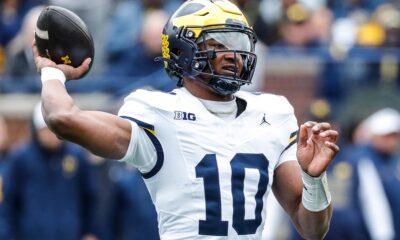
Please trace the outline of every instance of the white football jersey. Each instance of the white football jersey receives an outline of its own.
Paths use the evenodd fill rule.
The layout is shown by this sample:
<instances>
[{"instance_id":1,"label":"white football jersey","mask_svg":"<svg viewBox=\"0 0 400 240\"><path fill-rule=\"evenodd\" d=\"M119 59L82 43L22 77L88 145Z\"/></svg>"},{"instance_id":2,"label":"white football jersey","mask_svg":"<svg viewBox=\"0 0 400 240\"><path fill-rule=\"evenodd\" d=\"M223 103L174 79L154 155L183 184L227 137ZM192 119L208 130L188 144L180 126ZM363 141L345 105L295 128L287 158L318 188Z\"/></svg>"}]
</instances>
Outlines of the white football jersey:
<instances>
[{"instance_id":1,"label":"white football jersey","mask_svg":"<svg viewBox=\"0 0 400 240\"><path fill-rule=\"evenodd\" d=\"M279 164L289 160L296 160L296 143L298 127L293 108L284 97L271 94L256 94L240 91L234 95L246 101L246 109L234 120L226 121L210 113L199 100L186 91L176 88L173 92L167 93L138 90L128 96L118 115L133 122L132 138L127 154L122 160L132 164L140 169L157 211L161 239L260 239L265 221L267 196L270 192L275 170Z\"/></svg>"}]
</instances>

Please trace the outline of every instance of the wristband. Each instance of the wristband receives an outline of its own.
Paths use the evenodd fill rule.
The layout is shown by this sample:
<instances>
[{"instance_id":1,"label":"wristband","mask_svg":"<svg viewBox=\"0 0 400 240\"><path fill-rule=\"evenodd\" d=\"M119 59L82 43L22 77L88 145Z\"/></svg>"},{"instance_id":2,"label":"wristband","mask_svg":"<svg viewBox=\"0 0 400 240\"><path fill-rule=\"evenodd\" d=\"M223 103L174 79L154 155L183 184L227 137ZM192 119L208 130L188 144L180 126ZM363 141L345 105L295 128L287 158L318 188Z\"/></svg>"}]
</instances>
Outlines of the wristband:
<instances>
[{"instance_id":1,"label":"wristband","mask_svg":"<svg viewBox=\"0 0 400 240\"><path fill-rule=\"evenodd\" d=\"M42 84L50 80L57 80L61 82L63 84L65 84L66 80L66 78L64 74L60 69L52 67L45 67L41 69L41 80Z\"/></svg>"},{"instance_id":2,"label":"wristband","mask_svg":"<svg viewBox=\"0 0 400 240\"><path fill-rule=\"evenodd\" d=\"M303 171L301 171L304 186L303 190L302 199L302 203L305 208L310 211L314 212L318 212L323 210L327 208L331 201L331 195L329 191L327 180L326 172L324 172L318 177L313 177L309 175Z\"/></svg>"}]
</instances>

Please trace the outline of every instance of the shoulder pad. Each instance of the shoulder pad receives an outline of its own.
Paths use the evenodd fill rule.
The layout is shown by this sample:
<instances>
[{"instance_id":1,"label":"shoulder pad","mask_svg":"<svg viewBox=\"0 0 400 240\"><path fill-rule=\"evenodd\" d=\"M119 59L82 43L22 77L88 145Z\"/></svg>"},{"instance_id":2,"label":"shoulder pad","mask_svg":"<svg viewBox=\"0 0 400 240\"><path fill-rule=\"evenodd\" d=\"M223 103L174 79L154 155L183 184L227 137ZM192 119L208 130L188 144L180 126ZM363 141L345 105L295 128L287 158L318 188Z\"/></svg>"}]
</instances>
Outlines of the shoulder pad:
<instances>
[{"instance_id":1,"label":"shoulder pad","mask_svg":"<svg viewBox=\"0 0 400 240\"><path fill-rule=\"evenodd\" d=\"M286 97L279 95L267 93L253 93L240 91L236 96L242 98L247 101L247 106L249 111L252 111L258 114L265 114L269 120L271 124L279 124L284 122L290 118L295 118L293 106L290 104Z\"/></svg>"},{"instance_id":2,"label":"shoulder pad","mask_svg":"<svg viewBox=\"0 0 400 240\"><path fill-rule=\"evenodd\" d=\"M145 105L160 109L164 109L166 110L170 108L176 100L176 94L173 92L166 92L147 90L140 89L133 92L126 97L125 96L124 102L126 103L132 101L139 102Z\"/></svg>"}]
</instances>

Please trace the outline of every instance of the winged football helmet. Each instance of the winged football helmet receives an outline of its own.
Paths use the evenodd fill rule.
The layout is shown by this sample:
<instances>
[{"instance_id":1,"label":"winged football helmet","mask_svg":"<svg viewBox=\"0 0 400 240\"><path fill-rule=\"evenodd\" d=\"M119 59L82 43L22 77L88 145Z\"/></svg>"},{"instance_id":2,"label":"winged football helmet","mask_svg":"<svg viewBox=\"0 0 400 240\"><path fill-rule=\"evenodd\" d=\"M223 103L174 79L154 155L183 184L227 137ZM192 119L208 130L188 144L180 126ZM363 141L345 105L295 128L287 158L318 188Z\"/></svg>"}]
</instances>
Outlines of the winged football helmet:
<instances>
[{"instance_id":1,"label":"winged football helmet","mask_svg":"<svg viewBox=\"0 0 400 240\"><path fill-rule=\"evenodd\" d=\"M182 86L182 77L188 77L195 79L207 79L207 84L215 91L220 94L225 95L231 94L239 90L242 85L250 83L255 69L257 58L254 52L255 44L257 40L255 32L249 26L245 17L238 7L226 0L188 0L171 16L164 28L162 38L162 51L165 70L171 78L178 80L178 86ZM234 56L235 66L230 69L231 74L221 74L216 71L211 62L217 55L222 53L229 53ZM209 40L216 41L223 48L213 48L209 47L204 43ZM237 60L240 60L242 67L238 67Z\"/></svg>"}]
</instances>

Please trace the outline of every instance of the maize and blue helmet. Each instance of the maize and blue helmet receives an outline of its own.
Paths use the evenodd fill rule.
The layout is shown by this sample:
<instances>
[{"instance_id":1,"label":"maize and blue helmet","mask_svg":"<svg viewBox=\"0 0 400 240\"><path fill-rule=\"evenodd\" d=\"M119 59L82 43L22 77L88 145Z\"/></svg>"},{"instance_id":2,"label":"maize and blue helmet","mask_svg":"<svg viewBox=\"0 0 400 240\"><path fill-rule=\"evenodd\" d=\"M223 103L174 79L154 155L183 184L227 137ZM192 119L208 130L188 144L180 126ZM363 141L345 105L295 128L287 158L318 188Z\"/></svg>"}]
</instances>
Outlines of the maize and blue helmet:
<instances>
[{"instance_id":1,"label":"maize and blue helmet","mask_svg":"<svg viewBox=\"0 0 400 240\"><path fill-rule=\"evenodd\" d=\"M170 18L164 28L162 38L162 51L165 70L171 78L178 80L178 86L182 86L182 77L188 77L194 79L207 79L207 84L216 92L223 95L229 95L239 90L242 85L246 84L250 84L255 69L257 58L254 53L256 40L255 32L249 26L245 17L238 7L226 0L189 0L184 3ZM223 74L216 72L211 62L218 54L223 52L233 54L235 58L235 66L230 70L233 74ZM223 48L207 48L205 42L211 39L217 42L223 46ZM243 67L240 72L236 63L239 57Z\"/></svg>"}]
</instances>

